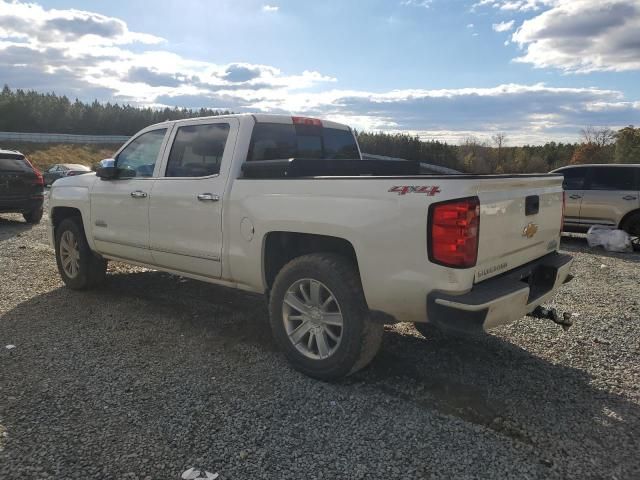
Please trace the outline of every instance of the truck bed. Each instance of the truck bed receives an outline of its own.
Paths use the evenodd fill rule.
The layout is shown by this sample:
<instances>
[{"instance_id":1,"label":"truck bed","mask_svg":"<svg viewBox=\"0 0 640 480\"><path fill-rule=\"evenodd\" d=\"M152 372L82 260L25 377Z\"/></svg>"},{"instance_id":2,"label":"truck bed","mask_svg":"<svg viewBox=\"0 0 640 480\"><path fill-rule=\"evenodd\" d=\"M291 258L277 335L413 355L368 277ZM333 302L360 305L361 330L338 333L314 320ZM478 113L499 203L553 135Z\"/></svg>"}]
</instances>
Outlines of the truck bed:
<instances>
[{"instance_id":1,"label":"truck bed","mask_svg":"<svg viewBox=\"0 0 640 480\"><path fill-rule=\"evenodd\" d=\"M420 162L405 160L375 160L353 159L321 159L299 158L288 158L290 159L269 160L246 162L241 166L244 178L259 178L263 179L311 177L322 176L380 176L403 175L420 175Z\"/></svg>"}]
</instances>

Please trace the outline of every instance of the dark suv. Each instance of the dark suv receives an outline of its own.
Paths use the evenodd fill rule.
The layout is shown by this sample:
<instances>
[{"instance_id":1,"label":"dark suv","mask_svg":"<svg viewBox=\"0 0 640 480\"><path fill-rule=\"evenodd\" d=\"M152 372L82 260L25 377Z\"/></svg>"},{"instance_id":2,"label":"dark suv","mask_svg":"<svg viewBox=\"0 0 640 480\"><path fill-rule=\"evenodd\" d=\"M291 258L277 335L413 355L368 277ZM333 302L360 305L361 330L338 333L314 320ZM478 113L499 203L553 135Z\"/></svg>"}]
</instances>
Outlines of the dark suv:
<instances>
[{"instance_id":1,"label":"dark suv","mask_svg":"<svg viewBox=\"0 0 640 480\"><path fill-rule=\"evenodd\" d=\"M32 165L24 155L16 151L0 149L0 213L21 213L28 223L37 223L41 220L43 213L44 183L42 174Z\"/></svg>"}]
</instances>

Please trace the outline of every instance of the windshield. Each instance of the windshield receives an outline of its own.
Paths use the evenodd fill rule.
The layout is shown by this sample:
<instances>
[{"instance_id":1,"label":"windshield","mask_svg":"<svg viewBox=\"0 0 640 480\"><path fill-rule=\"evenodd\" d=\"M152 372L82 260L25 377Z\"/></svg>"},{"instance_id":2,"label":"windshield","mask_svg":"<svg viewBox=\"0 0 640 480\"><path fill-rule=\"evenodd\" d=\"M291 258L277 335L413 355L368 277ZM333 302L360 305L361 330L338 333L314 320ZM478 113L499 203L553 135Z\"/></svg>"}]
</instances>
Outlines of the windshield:
<instances>
[{"instance_id":1,"label":"windshield","mask_svg":"<svg viewBox=\"0 0 640 480\"><path fill-rule=\"evenodd\" d=\"M271 123L257 123L254 128L247 160L252 161L284 159L289 158L353 159L359 159L360 157L355 139L351 131L333 128L325 128L320 126Z\"/></svg>"}]
</instances>

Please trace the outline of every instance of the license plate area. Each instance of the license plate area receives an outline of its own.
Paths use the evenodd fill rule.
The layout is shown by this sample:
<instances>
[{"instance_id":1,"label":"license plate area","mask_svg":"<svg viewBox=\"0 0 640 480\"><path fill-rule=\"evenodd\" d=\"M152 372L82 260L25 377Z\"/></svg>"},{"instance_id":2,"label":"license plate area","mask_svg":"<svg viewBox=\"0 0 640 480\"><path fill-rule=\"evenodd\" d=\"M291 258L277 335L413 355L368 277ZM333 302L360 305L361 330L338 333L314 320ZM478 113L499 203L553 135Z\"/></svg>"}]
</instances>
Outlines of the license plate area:
<instances>
[{"instance_id":1,"label":"license plate area","mask_svg":"<svg viewBox=\"0 0 640 480\"><path fill-rule=\"evenodd\" d=\"M557 267L549 265L537 265L531 272L529 276L522 279L524 281L529 284L530 290L527 303L531 303L547 293L552 289L555 284L558 271Z\"/></svg>"}]
</instances>

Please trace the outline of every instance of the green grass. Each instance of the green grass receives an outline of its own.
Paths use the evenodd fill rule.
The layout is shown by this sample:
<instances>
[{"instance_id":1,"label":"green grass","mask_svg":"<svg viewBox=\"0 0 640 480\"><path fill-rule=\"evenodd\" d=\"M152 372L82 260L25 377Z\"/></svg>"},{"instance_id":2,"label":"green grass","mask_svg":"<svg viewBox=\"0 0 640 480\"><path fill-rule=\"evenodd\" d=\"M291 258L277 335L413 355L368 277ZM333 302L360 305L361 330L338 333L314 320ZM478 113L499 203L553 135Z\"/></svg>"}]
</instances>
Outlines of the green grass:
<instances>
[{"instance_id":1,"label":"green grass","mask_svg":"<svg viewBox=\"0 0 640 480\"><path fill-rule=\"evenodd\" d=\"M34 143L2 142L0 148L7 149L17 150L26 155L35 166L41 170L45 170L54 164L65 163L69 163L82 164L91 167L101 160L107 158L111 158L120 145L88 144L56 144Z\"/></svg>"}]
</instances>

